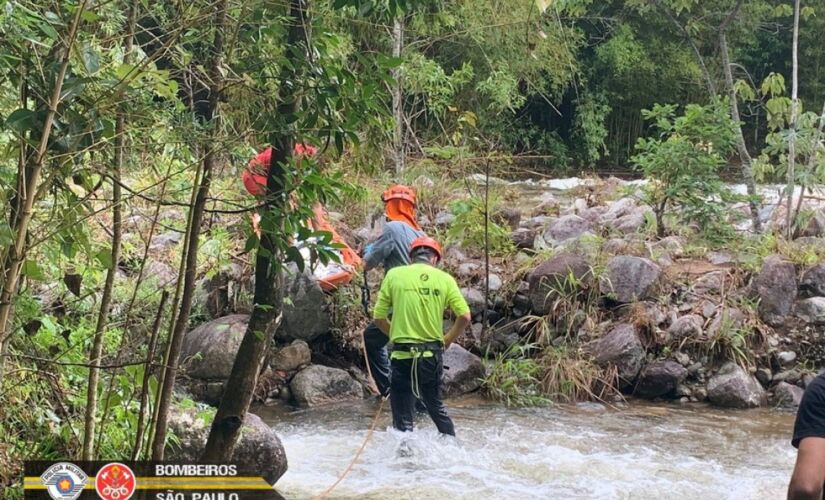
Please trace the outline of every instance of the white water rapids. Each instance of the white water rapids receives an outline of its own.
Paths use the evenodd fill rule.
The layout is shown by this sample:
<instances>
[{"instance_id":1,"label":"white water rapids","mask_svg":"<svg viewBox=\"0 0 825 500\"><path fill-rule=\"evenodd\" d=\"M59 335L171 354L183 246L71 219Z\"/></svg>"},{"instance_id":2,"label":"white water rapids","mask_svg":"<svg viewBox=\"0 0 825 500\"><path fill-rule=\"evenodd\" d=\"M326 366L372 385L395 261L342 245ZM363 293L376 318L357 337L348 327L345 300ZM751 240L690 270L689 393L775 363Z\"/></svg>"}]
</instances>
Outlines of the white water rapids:
<instances>
[{"instance_id":1,"label":"white water rapids","mask_svg":"<svg viewBox=\"0 0 825 500\"><path fill-rule=\"evenodd\" d=\"M377 429L357 464L328 499L565 499L569 498L628 499L783 499L796 454L789 442L794 415L770 410L722 411L703 406L653 405L636 401L622 409L609 409L593 404L532 409L510 409L478 400L448 401L449 410L456 423L458 440L440 438L427 416L419 416L415 433L403 435L389 429L389 407L385 408ZM290 412L261 408L254 410L274 426L285 447L290 468L275 487L287 500L310 499L332 484L349 463L363 441L378 405L374 402ZM407 439L413 450L412 457L402 458L397 453L402 439Z\"/></svg>"}]
</instances>

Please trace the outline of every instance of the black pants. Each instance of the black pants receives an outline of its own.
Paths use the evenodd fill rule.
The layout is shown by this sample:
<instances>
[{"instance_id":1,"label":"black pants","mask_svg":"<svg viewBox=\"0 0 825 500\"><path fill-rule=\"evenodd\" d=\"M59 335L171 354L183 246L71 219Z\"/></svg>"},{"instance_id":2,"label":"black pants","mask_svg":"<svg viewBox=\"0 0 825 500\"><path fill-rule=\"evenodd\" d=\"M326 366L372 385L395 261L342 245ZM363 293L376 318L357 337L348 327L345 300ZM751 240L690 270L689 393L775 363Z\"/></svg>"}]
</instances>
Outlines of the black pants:
<instances>
[{"instance_id":1,"label":"black pants","mask_svg":"<svg viewBox=\"0 0 825 500\"><path fill-rule=\"evenodd\" d=\"M390 363L387 350L388 337L376 326L374 322L371 322L364 331L364 340L367 354L367 358L372 376L376 384L380 394L386 396L390 390Z\"/></svg>"},{"instance_id":2,"label":"black pants","mask_svg":"<svg viewBox=\"0 0 825 500\"><path fill-rule=\"evenodd\" d=\"M443 370L442 354L438 352L431 357L420 357L417 361L417 390L430 416L440 433L455 436L454 424L447 413L442 400L440 383ZM393 416L393 426L397 429L403 431L412 431L415 412L416 399L413 392L413 381L412 377L413 359L392 359L391 395L390 400Z\"/></svg>"}]
</instances>

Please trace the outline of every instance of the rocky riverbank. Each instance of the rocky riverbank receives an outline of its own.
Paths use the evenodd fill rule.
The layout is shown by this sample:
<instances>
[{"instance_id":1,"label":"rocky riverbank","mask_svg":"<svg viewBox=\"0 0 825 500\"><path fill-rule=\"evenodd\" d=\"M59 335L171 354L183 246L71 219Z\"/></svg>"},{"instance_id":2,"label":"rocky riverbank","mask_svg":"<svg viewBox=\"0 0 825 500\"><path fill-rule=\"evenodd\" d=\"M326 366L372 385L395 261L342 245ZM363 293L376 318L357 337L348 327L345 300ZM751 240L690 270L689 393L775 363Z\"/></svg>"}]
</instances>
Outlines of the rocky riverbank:
<instances>
[{"instance_id":1,"label":"rocky riverbank","mask_svg":"<svg viewBox=\"0 0 825 500\"><path fill-rule=\"evenodd\" d=\"M596 366L615 388L600 394L709 403L723 407L794 406L822 360L825 317L825 262L820 262L825 215L816 207L802 238L790 242L749 235L746 224L739 223L740 238L723 246L711 247L688 228L660 240L651 229L650 209L641 202L637 184L612 179L552 187L494 182L506 200L508 190L518 193L513 201L498 206L491 220L508 234L511 245L490 257L488 274L483 249L454 242L447 250L444 265L459 279L475 319L470 331L447 352L445 390L451 396L478 390L496 363L518 356L537 357L546 349L560 349ZM360 351L360 331L367 320L352 288L327 297L314 282L297 274L288 281L283 325L275 334L277 343L255 395L260 402L286 401L301 407L365 397L369 392ZM249 286L249 279L235 267L202 281L199 309L212 319L187 334L184 347L188 375L182 382L200 399L215 405L220 397L247 319L243 300L230 300ZM455 230L456 216L449 210L424 209L424 226L433 235ZM350 231L343 222L344 215L332 213L352 245L359 246L378 229L371 223ZM770 231L778 229L782 211L768 205L762 212ZM742 203L730 207L732 215L745 211Z\"/></svg>"}]
</instances>

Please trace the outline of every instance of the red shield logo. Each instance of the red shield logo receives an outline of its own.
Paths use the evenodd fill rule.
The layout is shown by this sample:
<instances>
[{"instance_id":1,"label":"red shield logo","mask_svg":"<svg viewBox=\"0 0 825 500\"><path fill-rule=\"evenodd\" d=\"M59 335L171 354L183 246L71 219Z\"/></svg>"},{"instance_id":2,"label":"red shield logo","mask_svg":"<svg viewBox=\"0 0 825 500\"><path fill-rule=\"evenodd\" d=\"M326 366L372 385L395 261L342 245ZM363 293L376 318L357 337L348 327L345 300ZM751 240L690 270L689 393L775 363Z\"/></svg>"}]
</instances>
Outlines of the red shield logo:
<instances>
[{"instance_id":1,"label":"red shield logo","mask_svg":"<svg viewBox=\"0 0 825 500\"><path fill-rule=\"evenodd\" d=\"M132 470L127 466L121 463L110 463L99 470L95 479L95 489L102 500L128 500L133 494L136 488L136 479Z\"/></svg>"}]
</instances>

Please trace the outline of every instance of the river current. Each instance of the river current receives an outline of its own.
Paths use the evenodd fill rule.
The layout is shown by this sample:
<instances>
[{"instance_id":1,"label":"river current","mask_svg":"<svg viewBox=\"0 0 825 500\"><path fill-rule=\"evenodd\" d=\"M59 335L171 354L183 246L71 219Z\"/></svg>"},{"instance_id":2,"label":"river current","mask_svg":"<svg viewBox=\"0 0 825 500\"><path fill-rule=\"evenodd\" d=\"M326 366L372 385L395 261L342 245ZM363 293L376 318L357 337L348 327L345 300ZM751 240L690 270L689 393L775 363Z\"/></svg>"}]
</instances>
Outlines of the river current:
<instances>
[{"instance_id":1,"label":"river current","mask_svg":"<svg viewBox=\"0 0 825 500\"><path fill-rule=\"evenodd\" d=\"M328 498L343 499L596 499L783 499L796 453L789 443L794 415L773 410L724 411L704 406L634 402L617 409L594 404L563 405L544 408L510 409L478 399L450 400L447 405L457 427L457 439L439 437L428 417L420 416L415 433L403 435L390 429L389 407L385 407L372 437L358 462ZM287 500L310 499L335 482L362 444L378 406L374 401L297 411L263 408L254 410L275 428L285 447L290 468L275 487ZM413 451L409 457L398 453L403 439Z\"/></svg>"}]
</instances>

